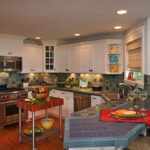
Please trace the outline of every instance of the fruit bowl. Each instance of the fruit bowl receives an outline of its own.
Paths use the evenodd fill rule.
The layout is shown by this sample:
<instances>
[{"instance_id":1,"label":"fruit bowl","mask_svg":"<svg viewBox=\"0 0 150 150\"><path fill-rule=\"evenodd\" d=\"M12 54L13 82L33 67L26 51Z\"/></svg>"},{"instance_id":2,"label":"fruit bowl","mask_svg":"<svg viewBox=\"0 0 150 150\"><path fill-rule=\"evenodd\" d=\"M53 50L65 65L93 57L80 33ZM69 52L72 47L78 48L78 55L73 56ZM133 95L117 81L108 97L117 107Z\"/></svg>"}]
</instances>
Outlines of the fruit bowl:
<instances>
[{"instance_id":1,"label":"fruit bowl","mask_svg":"<svg viewBox=\"0 0 150 150\"><path fill-rule=\"evenodd\" d=\"M49 92L47 93L40 93L36 94L32 93L32 96L37 99L44 99L48 97L49 96Z\"/></svg>"},{"instance_id":2,"label":"fruit bowl","mask_svg":"<svg viewBox=\"0 0 150 150\"><path fill-rule=\"evenodd\" d=\"M54 119L47 118L49 119L45 119L41 120L42 127L46 130L47 130L51 129L52 125L53 127Z\"/></svg>"}]
</instances>

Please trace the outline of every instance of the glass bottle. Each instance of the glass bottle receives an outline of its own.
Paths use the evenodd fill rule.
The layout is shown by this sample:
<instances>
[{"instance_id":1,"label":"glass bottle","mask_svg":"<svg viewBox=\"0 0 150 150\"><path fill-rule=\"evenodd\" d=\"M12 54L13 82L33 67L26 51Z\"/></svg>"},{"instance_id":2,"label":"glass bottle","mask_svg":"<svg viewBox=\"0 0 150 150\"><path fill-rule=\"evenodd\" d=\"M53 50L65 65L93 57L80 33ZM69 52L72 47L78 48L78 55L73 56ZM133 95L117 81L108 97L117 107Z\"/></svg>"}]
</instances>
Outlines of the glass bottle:
<instances>
[{"instance_id":1,"label":"glass bottle","mask_svg":"<svg viewBox=\"0 0 150 150\"><path fill-rule=\"evenodd\" d=\"M135 89L134 89L132 94L134 95L134 99L133 104L134 108L136 109L140 108L140 100L139 96L141 93L141 92L138 87L138 83L135 83Z\"/></svg>"}]
</instances>

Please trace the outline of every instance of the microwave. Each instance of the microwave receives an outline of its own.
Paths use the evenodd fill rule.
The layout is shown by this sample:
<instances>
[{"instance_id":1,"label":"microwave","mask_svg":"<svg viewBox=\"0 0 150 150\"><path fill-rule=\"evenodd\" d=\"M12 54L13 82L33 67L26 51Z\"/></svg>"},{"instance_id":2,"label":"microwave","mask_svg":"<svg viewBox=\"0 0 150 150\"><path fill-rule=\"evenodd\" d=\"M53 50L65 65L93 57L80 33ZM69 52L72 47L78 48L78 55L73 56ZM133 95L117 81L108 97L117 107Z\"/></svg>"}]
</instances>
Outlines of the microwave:
<instances>
[{"instance_id":1,"label":"microwave","mask_svg":"<svg viewBox=\"0 0 150 150\"><path fill-rule=\"evenodd\" d=\"M21 72L22 70L22 57L8 56L0 56L0 71L7 72L8 71L12 71Z\"/></svg>"}]
</instances>

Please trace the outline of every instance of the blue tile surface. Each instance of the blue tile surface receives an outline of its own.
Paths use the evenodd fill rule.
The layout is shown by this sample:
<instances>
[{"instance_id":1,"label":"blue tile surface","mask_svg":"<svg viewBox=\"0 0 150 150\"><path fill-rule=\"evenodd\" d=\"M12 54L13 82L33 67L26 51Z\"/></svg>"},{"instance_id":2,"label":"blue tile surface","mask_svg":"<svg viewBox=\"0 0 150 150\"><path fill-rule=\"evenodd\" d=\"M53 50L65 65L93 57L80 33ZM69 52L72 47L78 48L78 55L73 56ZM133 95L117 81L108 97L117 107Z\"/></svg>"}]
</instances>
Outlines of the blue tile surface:
<instances>
[{"instance_id":1,"label":"blue tile surface","mask_svg":"<svg viewBox=\"0 0 150 150\"><path fill-rule=\"evenodd\" d=\"M146 124L142 123L138 123L120 122L115 122L103 121L99 121L99 117L97 115L96 117L76 118L67 118L65 121L65 129L64 144L64 148L69 148L88 147L95 147L114 146L125 146L131 142L133 140L141 133L146 129Z\"/></svg>"}]
</instances>

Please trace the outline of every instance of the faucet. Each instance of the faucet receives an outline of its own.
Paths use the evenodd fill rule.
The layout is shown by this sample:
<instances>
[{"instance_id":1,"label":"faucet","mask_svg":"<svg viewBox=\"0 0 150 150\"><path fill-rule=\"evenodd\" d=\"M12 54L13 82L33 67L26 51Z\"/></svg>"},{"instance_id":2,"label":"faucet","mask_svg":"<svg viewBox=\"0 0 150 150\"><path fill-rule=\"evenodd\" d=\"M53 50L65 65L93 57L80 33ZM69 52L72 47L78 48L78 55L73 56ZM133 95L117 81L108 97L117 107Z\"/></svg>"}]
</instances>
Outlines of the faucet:
<instances>
[{"instance_id":1,"label":"faucet","mask_svg":"<svg viewBox=\"0 0 150 150\"><path fill-rule=\"evenodd\" d=\"M129 91L132 91L132 87L128 84L124 83L119 83L119 86L124 86L128 87ZM125 94L125 91L123 87L123 94Z\"/></svg>"}]
</instances>

